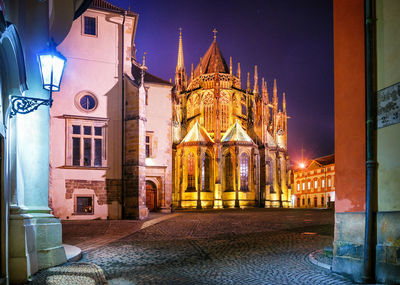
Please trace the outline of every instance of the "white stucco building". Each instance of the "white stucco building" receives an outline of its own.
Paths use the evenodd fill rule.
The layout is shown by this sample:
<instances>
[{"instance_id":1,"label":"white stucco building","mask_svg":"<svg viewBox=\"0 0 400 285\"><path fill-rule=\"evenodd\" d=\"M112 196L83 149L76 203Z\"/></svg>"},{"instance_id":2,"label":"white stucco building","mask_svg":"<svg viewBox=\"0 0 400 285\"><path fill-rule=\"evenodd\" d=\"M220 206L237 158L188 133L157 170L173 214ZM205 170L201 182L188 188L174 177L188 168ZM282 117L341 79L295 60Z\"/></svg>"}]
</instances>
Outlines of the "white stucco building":
<instances>
[{"instance_id":1,"label":"white stucco building","mask_svg":"<svg viewBox=\"0 0 400 285\"><path fill-rule=\"evenodd\" d=\"M139 15L130 11L126 11L103 0L95 0L84 14L74 22L68 35L58 48L67 57L68 67L64 74L62 91L54 99L50 121L50 204L55 216L64 219L119 219L125 217L145 218L149 210L170 211L171 189L171 94L171 84L147 72L147 68L140 65L136 60L134 39ZM138 89L142 84L142 70L144 74L144 88ZM160 111L160 106L168 106Z\"/></svg>"}]
</instances>

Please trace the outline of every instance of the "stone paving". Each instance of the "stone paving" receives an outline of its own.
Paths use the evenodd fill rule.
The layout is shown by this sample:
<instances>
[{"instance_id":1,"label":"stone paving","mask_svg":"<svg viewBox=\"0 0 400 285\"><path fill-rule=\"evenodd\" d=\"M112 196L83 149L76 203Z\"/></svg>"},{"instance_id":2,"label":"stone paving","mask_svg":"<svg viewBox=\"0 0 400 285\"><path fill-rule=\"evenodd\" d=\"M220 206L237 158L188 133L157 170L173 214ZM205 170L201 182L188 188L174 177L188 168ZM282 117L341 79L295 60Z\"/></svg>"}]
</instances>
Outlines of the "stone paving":
<instances>
[{"instance_id":1,"label":"stone paving","mask_svg":"<svg viewBox=\"0 0 400 285\"><path fill-rule=\"evenodd\" d=\"M308 253L332 244L333 238L333 212L329 210L256 209L248 210L186 211L176 216L99 247L84 252L83 262L93 263L102 268L109 284L256 284L352 284L349 280L314 265L308 261Z\"/></svg>"}]
</instances>

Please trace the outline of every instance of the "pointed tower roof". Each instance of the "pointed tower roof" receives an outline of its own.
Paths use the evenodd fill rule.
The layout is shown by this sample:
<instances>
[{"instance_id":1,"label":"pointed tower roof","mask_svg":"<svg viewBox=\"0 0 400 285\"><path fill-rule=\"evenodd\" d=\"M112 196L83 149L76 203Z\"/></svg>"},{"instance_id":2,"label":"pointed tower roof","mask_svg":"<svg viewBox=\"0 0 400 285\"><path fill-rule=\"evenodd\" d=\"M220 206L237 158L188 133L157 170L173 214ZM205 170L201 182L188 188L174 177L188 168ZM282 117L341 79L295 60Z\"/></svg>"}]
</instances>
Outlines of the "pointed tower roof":
<instances>
[{"instance_id":1,"label":"pointed tower roof","mask_svg":"<svg viewBox=\"0 0 400 285\"><path fill-rule=\"evenodd\" d=\"M205 54L202 58L200 62L197 66L196 66L194 74L196 78L198 76L202 73L214 73L215 71L215 67L213 66L216 66L216 70L220 73L225 73L229 74L230 70L215 39L214 40Z\"/></svg>"},{"instance_id":2,"label":"pointed tower roof","mask_svg":"<svg viewBox=\"0 0 400 285\"><path fill-rule=\"evenodd\" d=\"M225 133L222 139L220 140L223 142L237 141L238 142L247 142L254 143L253 141L242 127L238 121L236 121Z\"/></svg>"},{"instance_id":3,"label":"pointed tower roof","mask_svg":"<svg viewBox=\"0 0 400 285\"><path fill-rule=\"evenodd\" d=\"M206 130L201 126L200 126L198 122L196 120L196 122L187 134L182 141L182 143L187 142L197 142L214 143L213 139L210 136Z\"/></svg>"},{"instance_id":4,"label":"pointed tower roof","mask_svg":"<svg viewBox=\"0 0 400 285\"><path fill-rule=\"evenodd\" d=\"M184 64L183 48L182 37L182 30L183 29L179 28L179 41L178 52L178 56L176 68L176 71L180 70L184 70L185 69Z\"/></svg>"}]
</instances>

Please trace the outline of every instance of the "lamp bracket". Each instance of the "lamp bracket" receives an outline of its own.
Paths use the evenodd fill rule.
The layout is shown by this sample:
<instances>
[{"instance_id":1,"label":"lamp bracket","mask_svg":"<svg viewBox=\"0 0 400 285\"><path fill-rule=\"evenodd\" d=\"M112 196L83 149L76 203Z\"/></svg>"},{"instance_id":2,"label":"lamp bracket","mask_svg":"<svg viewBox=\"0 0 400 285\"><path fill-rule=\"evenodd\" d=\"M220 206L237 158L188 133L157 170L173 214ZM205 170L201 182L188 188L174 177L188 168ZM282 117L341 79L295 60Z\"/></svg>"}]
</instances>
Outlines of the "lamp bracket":
<instances>
[{"instance_id":1,"label":"lamp bracket","mask_svg":"<svg viewBox=\"0 0 400 285\"><path fill-rule=\"evenodd\" d=\"M48 100L49 99L44 99L36 98L21 96L11 95L10 98L10 104L11 106L10 119L18 113L21 114L27 114L38 109L38 107L42 105L51 107L52 103L52 99Z\"/></svg>"}]
</instances>

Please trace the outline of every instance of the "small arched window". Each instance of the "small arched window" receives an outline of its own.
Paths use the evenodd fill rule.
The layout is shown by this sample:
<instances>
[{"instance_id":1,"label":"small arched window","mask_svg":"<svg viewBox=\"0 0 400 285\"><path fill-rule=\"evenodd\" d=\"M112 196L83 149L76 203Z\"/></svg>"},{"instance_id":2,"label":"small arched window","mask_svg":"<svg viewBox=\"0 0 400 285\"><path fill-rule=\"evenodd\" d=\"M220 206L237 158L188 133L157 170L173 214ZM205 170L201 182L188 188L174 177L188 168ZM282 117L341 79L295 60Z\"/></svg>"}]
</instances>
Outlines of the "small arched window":
<instances>
[{"instance_id":1,"label":"small arched window","mask_svg":"<svg viewBox=\"0 0 400 285\"><path fill-rule=\"evenodd\" d=\"M248 172L249 168L248 166L249 158L247 154L245 153L243 153L240 157L240 190L243 191L248 191Z\"/></svg>"},{"instance_id":2,"label":"small arched window","mask_svg":"<svg viewBox=\"0 0 400 285\"><path fill-rule=\"evenodd\" d=\"M187 164L188 170L188 180L187 191L195 191L195 157L193 153L189 153L188 158L188 166Z\"/></svg>"},{"instance_id":3,"label":"small arched window","mask_svg":"<svg viewBox=\"0 0 400 285\"><path fill-rule=\"evenodd\" d=\"M224 164L225 176L224 174L225 180L225 191L233 191L233 169L231 159L231 155L229 152L228 154L224 156Z\"/></svg>"},{"instance_id":4,"label":"small arched window","mask_svg":"<svg viewBox=\"0 0 400 285\"><path fill-rule=\"evenodd\" d=\"M202 163L202 191L210 191L210 187L211 181L210 182L211 161L210 157L207 153L203 156Z\"/></svg>"}]
</instances>

